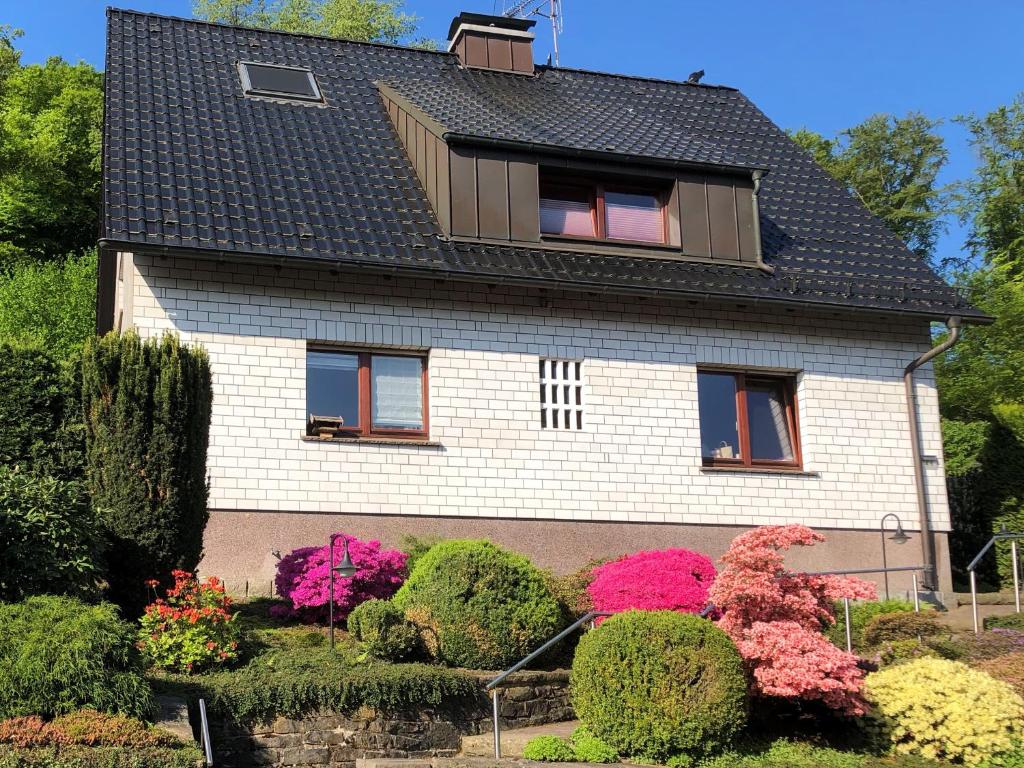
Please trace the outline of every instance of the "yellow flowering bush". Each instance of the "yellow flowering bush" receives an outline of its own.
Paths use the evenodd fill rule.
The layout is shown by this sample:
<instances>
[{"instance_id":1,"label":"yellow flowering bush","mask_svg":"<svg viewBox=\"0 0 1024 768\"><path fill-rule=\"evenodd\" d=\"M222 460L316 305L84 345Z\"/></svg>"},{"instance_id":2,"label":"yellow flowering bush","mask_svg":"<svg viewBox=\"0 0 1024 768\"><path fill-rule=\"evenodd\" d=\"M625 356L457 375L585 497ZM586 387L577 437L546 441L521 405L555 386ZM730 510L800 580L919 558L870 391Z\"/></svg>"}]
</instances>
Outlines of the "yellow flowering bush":
<instances>
[{"instance_id":1,"label":"yellow flowering bush","mask_svg":"<svg viewBox=\"0 0 1024 768\"><path fill-rule=\"evenodd\" d=\"M896 754L916 754L931 760L943 760L970 765L979 765L992 756L1009 751L1024 735L1024 700L1008 685L961 663L937 658L921 658L870 674L865 681L865 694L873 709L866 720L869 729L884 743L888 743Z\"/></svg>"}]
</instances>

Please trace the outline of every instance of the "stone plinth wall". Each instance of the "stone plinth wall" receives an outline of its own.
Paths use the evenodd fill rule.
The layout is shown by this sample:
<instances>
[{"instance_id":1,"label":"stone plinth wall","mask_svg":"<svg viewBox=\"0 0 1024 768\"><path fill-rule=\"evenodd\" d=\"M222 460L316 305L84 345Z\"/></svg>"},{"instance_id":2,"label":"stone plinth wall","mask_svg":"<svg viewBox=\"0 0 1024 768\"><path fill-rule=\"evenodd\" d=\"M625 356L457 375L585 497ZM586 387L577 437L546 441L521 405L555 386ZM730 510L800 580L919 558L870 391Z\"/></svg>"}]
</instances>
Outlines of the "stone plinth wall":
<instances>
[{"instance_id":1,"label":"stone plinth wall","mask_svg":"<svg viewBox=\"0 0 1024 768\"><path fill-rule=\"evenodd\" d=\"M222 768L284 768L288 766L326 766L330 768L355 768L355 760L363 758L416 758L453 756L458 753L462 736L491 731L491 702L484 693L481 676L481 693L476 701L450 708L422 709L415 712L382 712L366 707L351 713L322 712L299 719L277 718L270 722L243 725L229 722L211 722L211 736L215 750L215 764ZM568 693L568 672L522 672L511 677L500 695L500 717L503 728L527 727L572 719L573 715Z\"/></svg>"}]
</instances>

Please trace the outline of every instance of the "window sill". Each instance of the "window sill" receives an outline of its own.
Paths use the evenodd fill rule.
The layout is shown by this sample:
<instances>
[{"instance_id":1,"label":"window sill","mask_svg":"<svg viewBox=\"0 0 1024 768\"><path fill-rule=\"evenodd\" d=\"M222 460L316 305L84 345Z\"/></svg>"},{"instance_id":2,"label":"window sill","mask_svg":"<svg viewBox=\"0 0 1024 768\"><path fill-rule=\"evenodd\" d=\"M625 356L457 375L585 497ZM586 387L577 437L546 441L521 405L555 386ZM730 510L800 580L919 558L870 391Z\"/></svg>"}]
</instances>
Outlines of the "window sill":
<instances>
[{"instance_id":1,"label":"window sill","mask_svg":"<svg viewBox=\"0 0 1024 768\"><path fill-rule=\"evenodd\" d=\"M820 473L799 468L775 467L713 466L702 466L699 471L707 473L745 473L758 474L791 475L809 477L820 477Z\"/></svg>"},{"instance_id":2,"label":"window sill","mask_svg":"<svg viewBox=\"0 0 1024 768\"><path fill-rule=\"evenodd\" d=\"M435 448L443 447L440 442L419 438L366 437L321 437L306 435L301 435L301 441L312 443L336 443L382 445L409 446Z\"/></svg>"}]
</instances>

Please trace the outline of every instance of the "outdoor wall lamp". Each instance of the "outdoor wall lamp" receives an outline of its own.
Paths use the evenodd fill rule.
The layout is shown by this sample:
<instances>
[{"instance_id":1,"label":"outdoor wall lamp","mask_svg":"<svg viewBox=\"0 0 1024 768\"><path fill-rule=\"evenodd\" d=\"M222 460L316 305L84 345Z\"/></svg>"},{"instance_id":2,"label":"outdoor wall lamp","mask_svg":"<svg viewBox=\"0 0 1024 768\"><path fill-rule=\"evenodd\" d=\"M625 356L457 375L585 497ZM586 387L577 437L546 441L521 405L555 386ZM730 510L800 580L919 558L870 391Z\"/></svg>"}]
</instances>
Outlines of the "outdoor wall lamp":
<instances>
[{"instance_id":1,"label":"outdoor wall lamp","mask_svg":"<svg viewBox=\"0 0 1024 768\"><path fill-rule=\"evenodd\" d=\"M335 575L341 578L351 578L357 572L357 568L350 559L348 540L344 534L337 533L330 535L329 542L329 636L330 649L333 653L335 647L334 618L335 592ZM339 538L343 539L343 556L341 562L335 565L334 560L334 549L335 541Z\"/></svg>"},{"instance_id":2,"label":"outdoor wall lamp","mask_svg":"<svg viewBox=\"0 0 1024 768\"><path fill-rule=\"evenodd\" d=\"M888 601L890 596L889 587L889 580L887 568L886 537L886 529L885 527L887 519L891 517L896 521L896 531L888 538L898 544L902 544L908 541L910 537L905 532L900 519L895 513L888 513L881 518L880 525L880 531L882 539L882 551L884 582L885 596Z\"/></svg>"}]
</instances>

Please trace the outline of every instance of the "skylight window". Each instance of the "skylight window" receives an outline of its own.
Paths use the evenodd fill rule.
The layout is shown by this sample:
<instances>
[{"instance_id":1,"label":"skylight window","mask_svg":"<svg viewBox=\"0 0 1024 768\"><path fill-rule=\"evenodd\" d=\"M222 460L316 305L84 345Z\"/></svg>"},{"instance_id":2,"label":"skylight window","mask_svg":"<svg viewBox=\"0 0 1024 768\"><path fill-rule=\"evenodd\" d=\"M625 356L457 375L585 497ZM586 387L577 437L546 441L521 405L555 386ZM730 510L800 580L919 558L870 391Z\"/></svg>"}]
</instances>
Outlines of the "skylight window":
<instances>
[{"instance_id":1,"label":"skylight window","mask_svg":"<svg viewBox=\"0 0 1024 768\"><path fill-rule=\"evenodd\" d=\"M324 101L313 72L304 68L249 62L240 62L239 68L244 94L249 95L264 96L306 101Z\"/></svg>"}]
</instances>

